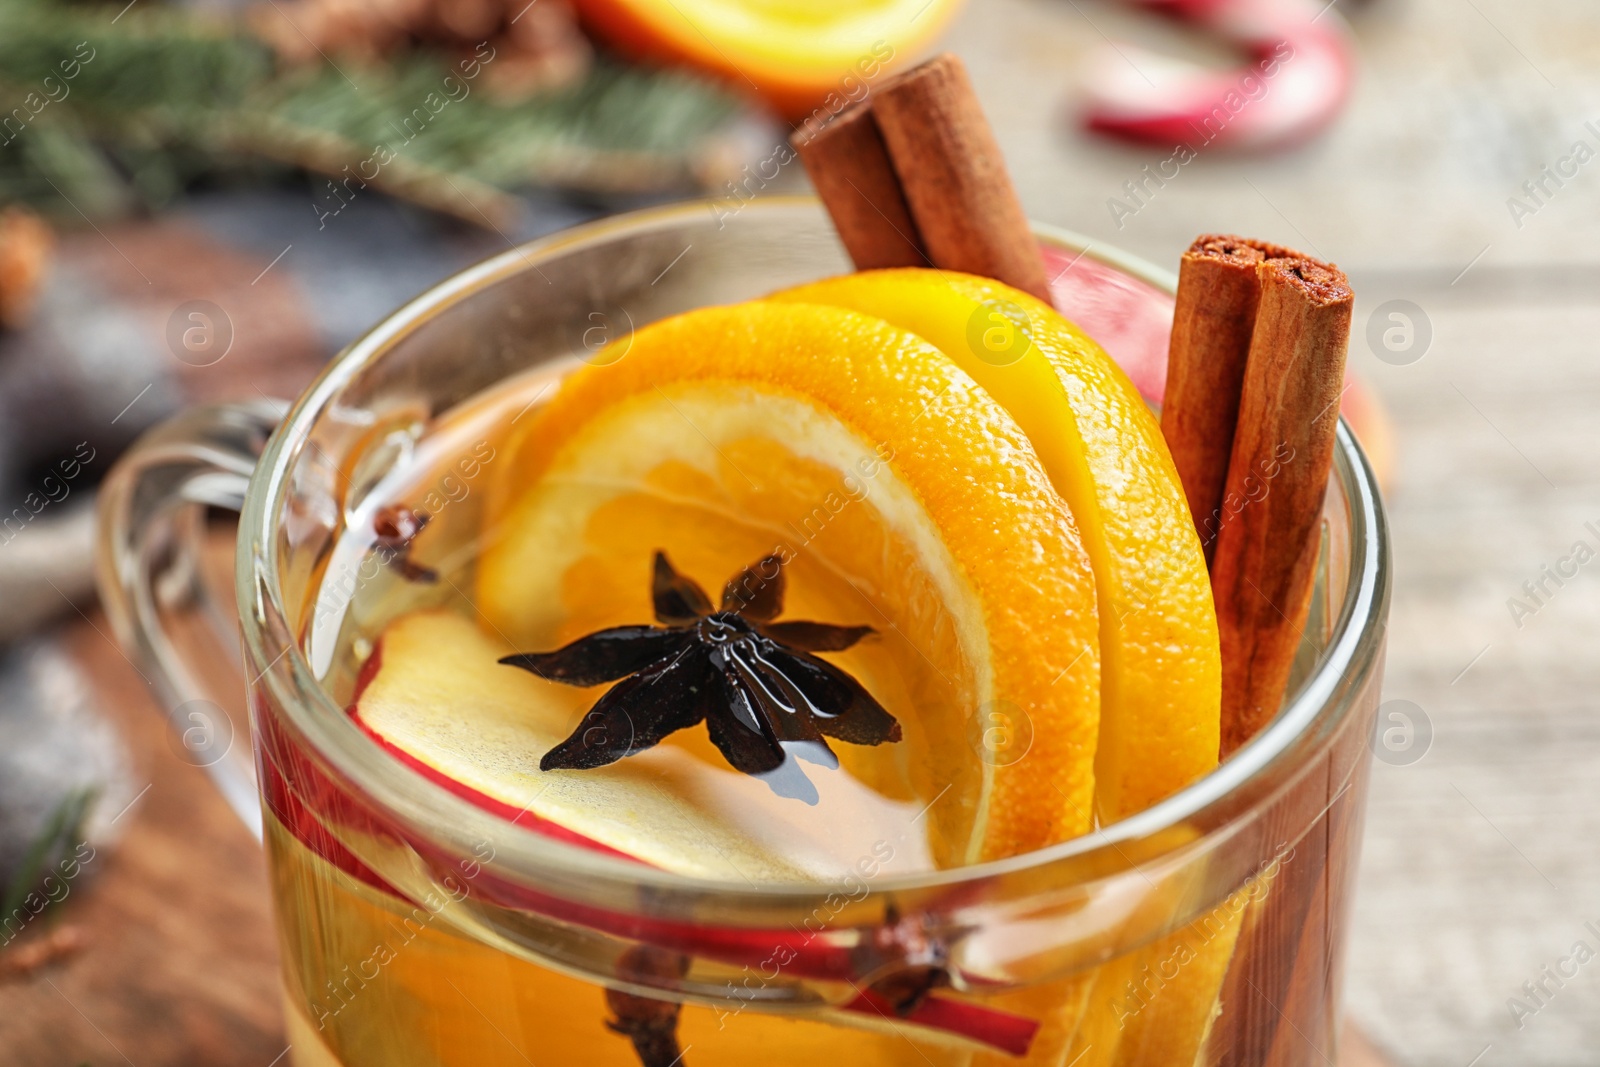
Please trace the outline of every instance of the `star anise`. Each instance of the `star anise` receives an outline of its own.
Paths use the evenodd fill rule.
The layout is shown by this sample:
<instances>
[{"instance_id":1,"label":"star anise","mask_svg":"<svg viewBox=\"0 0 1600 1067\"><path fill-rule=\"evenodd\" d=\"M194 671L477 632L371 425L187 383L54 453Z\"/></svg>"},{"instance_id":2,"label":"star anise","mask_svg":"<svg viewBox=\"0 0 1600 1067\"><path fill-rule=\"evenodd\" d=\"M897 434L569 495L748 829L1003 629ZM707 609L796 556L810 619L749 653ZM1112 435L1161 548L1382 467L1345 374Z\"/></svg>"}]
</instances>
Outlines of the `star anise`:
<instances>
[{"instance_id":1,"label":"star anise","mask_svg":"<svg viewBox=\"0 0 1600 1067\"><path fill-rule=\"evenodd\" d=\"M746 568L727 583L717 610L699 584L674 569L664 552L655 553L652 590L657 625L622 626L599 631L552 652L515 654L499 660L553 681L579 686L618 682L600 698L571 735L541 758L541 770L596 768L654 746L670 734L705 722L712 741L734 769L763 778L777 793L815 803L818 793L794 761L798 759L835 769L839 763L825 738L869 746L901 739L900 724L849 674L812 653L843 651L874 631L869 627L776 619L782 610L786 581L780 557L772 554Z\"/></svg>"}]
</instances>

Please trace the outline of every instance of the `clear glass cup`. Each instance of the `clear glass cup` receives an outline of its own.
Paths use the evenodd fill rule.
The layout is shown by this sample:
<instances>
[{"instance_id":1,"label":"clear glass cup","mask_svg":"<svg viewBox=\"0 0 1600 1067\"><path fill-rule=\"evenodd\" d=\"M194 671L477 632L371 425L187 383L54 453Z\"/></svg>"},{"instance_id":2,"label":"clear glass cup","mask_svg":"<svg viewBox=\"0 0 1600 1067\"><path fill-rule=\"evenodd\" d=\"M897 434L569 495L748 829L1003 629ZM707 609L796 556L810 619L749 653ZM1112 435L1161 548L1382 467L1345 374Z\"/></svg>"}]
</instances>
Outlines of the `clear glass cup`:
<instances>
[{"instance_id":1,"label":"clear glass cup","mask_svg":"<svg viewBox=\"0 0 1600 1067\"><path fill-rule=\"evenodd\" d=\"M503 381L693 306L737 301L849 268L825 216L813 201L765 198L728 217L693 203L604 220L519 247L452 278L405 306L340 355L292 407L265 402L193 410L148 435L122 460L102 491L101 588L122 643L155 679L189 758L205 767L269 849L295 1065L587 1063L784 1064L1325 1064L1334 1061L1343 950L1382 665L1389 582L1385 527L1374 481L1357 444L1342 422L1326 506L1319 585L1291 699L1273 724L1212 774L1144 813L1035 854L935 874L889 876L863 855L859 877L836 885L759 885L699 880L627 863L546 837L473 805L380 752L332 696L350 684L306 641L342 522L439 419ZM1173 277L1041 225L1061 307L1099 337L1145 387L1159 387ZM218 508L240 511L232 598L207 579L205 514ZM939 991L903 1015L882 992L933 975ZM677 1015L676 1045L652 1044L651 1019ZM244 692L254 760L242 743Z\"/></svg>"}]
</instances>

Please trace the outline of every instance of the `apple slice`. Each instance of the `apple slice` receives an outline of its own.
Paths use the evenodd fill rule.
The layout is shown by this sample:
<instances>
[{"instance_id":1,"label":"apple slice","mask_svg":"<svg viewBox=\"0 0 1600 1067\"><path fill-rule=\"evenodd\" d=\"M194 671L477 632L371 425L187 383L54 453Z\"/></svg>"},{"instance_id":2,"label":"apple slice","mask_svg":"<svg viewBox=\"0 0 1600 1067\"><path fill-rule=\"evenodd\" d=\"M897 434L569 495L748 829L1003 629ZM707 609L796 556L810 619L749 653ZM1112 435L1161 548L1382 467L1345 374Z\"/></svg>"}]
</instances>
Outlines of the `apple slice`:
<instances>
[{"instance_id":1,"label":"apple slice","mask_svg":"<svg viewBox=\"0 0 1600 1067\"><path fill-rule=\"evenodd\" d=\"M931 864L913 805L886 800L842 771L813 775L820 799L814 806L779 797L755 778L711 766L687 751L665 744L596 770L540 772L539 757L568 735L594 694L555 685L497 661L512 650L454 612L424 611L403 617L389 626L358 679L352 717L387 753L414 770L493 814L563 840L680 873L745 880L834 881L871 872L928 869ZM660 920L641 931L626 917L540 898L573 922L619 932L622 926L660 943L736 963L757 960L794 935L791 975L837 981L850 980L855 960L848 946L789 929L718 939L715 932ZM908 1016L896 1017L880 994L858 988L856 998L826 1013L854 1025L906 1024L1015 1057L1027 1053L1039 1026L1033 1019L946 996L927 996Z\"/></svg>"},{"instance_id":2,"label":"apple slice","mask_svg":"<svg viewBox=\"0 0 1600 1067\"><path fill-rule=\"evenodd\" d=\"M762 781L703 760L684 747L667 742L600 769L539 771L540 757L568 736L601 690L573 690L496 661L513 650L454 612L426 611L402 617L385 631L374 655L380 662L361 686L353 715L361 726L400 761L489 811L546 833L686 875L745 881L841 881L869 861L875 875L930 868L916 803L887 800L844 772L811 772L820 796L815 806L776 796Z\"/></svg>"}]
</instances>

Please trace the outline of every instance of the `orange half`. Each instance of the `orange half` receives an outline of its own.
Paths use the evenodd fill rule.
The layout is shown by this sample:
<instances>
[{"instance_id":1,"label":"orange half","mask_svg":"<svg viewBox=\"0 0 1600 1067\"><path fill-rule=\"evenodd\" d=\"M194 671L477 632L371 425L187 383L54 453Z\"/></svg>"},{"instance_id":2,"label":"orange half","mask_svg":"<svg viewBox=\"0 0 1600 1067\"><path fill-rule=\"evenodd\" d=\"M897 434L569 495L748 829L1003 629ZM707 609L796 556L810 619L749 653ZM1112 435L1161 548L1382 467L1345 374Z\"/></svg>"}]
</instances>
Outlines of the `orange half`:
<instances>
[{"instance_id":1,"label":"orange half","mask_svg":"<svg viewBox=\"0 0 1600 1067\"><path fill-rule=\"evenodd\" d=\"M819 109L837 113L849 102L864 98L867 87L918 54L940 34L960 6L960 0L574 0L584 25L627 55L658 62L687 64L712 72L737 89L759 93L788 118L801 119Z\"/></svg>"}]
</instances>

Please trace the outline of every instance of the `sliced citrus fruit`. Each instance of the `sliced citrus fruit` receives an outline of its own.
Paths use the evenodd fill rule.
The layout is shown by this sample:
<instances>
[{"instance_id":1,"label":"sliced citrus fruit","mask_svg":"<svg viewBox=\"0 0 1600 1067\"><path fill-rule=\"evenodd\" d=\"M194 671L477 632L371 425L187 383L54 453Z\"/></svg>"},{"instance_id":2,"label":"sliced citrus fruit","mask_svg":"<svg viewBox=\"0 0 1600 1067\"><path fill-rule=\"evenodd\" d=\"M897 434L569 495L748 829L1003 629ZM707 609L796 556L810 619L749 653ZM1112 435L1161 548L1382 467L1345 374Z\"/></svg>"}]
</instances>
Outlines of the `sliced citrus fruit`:
<instances>
[{"instance_id":1,"label":"sliced citrus fruit","mask_svg":"<svg viewBox=\"0 0 1600 1067\"><path fill-rule=\"evenodd\" d=\"M830 658L853 674L902 725L903 742L869 748L840 746L845 768L886 797L916 803L934 863L947 866L1031 850L1089 829L1098 716L1098 632L1092 568L1069 514L1016 421L934 346L881 320L838 308L761 302L691 312L638 331L622 360L575 371L505 446L473 597L489 627L521 651L546 650L603 627L649 621L646 577L656 550L668 550L680 570L708 584L771 552L785 558L792 616L875 628L878 636ZM712 760L692 730L666 741Z\"/></svg>"},{"instance_id":2,"label":"sliced citrus fruit","mask_svg":"<svg viewBox=\"0 0 1600 1067\"><path fill-rule=\"evenodd\" d=\"M1215 767L1218 755L1220 676L1217 629L1206 567L1175 469L1155 419L1130 381L1092 340L1043 302L991 280L950 272L906 269L864 272L816 282L775 295L773 300L830 304L881 317L934 343L1014 416L1075 516L1094 566L1098 594L1101 660L1101 723L1096 769L1096 810L1102 822L1116 821L1168 796Z\"/></svg>"},{"instance_id":3,"label":"sliced citrus fruit","mask_svg":"<svg viewBox=\"0 0 1600 1067\"><path fill-rule=\"evenodd\" d=\"M1122 1032L1117 1048L1116 1067L1162 1067L1171 1063L1196 1063L1218 1013L1218 994L1232 960L1245 913L1255 890L1253 886L1239 891L1206 915L1146 947L1139 958L1138 983L1124 992L1113 1011Z\"/></svg>"},{"instance_id":4,"label":"sliced citrus fruit","mask_svg":"<svg viewBox=\"0 0 1600 1067\"><path fill-rule=\"evenodd\" d=\"M577 0L575 5L585 25L628 56L661 62L689 64L716 74L740 90L755 89L787 117L798 119L821 107L833 112L865 95L866 86L934 40L960 6L960 0Z\"/></svg>"}]
</instances>

